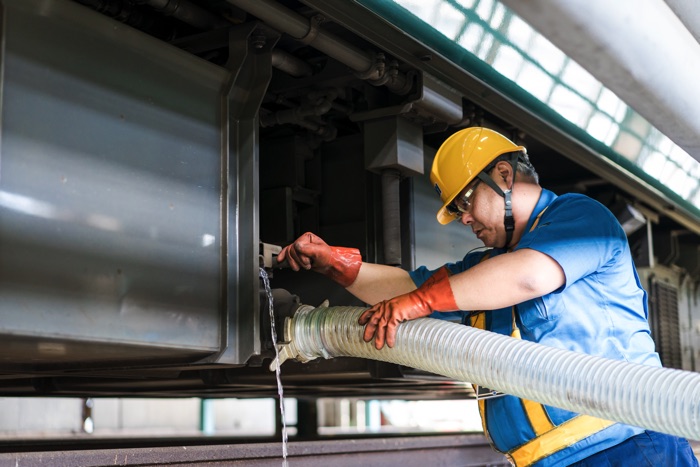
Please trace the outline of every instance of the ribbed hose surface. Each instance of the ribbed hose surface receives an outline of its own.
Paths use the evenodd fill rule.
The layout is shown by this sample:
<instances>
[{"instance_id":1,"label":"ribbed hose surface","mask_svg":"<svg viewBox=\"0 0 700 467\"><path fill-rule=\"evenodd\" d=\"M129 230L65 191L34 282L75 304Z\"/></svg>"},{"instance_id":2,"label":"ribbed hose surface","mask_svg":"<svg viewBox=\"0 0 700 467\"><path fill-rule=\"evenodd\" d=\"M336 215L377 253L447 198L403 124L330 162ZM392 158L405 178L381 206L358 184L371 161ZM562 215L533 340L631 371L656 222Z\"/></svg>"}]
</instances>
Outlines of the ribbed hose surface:
<instances>
[{"instance_id":1,"label":"ribbed hose surface","mask_svg":"<svg viewBox=\"0 0 700 467\"><path fill-rule=\"evenodd\" d=\"M291 338L302 356L308 359L353 356L394 363L443 375L460 381L473 383L526 399L573 411L700 441L700 374L678 370L654 367L602 358L544 346L469 327L434 319L417 319L399 325L395 348L375 349L373 343L365 343L362 338L363 328L357 321L364 308L356 307L301 308L293 318Z\"/></svg>"}]
</instances>

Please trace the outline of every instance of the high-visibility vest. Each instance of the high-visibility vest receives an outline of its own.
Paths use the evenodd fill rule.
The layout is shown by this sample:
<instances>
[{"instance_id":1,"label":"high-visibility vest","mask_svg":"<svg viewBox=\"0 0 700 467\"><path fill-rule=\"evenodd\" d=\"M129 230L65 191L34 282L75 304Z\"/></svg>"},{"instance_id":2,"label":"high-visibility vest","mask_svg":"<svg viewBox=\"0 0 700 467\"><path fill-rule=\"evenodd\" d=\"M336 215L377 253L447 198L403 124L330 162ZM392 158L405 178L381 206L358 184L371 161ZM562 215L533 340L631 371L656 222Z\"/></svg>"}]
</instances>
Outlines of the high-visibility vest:
<instances>
[{"instance_id":1,"label":"high-visibility vest","mask_svg":"<svg viewBox=\"0 0 700 467\"><path fill-rule=\"evenodd\" d=\"M500 397L480 399L478 403L484 432L494 447L505 455L517 467L529 466L566 449L573 449L573 445L613 425L613 422L586 415L578 414L508 395ZM517 307L513 306L510 315L502 309L495 312L475 312L470 315L468 324L475 328L484 329L520 339L520 331L516 323ZM524 429L517 431L521 442L513 446L503 446L493 434L498 428L498 424L506 417ZM534 230L544 209L538 216L530 230ZM480 261L490 257L488 251ZM513 439L513 431L509 437Z\"/></svg>"}]
</instances>

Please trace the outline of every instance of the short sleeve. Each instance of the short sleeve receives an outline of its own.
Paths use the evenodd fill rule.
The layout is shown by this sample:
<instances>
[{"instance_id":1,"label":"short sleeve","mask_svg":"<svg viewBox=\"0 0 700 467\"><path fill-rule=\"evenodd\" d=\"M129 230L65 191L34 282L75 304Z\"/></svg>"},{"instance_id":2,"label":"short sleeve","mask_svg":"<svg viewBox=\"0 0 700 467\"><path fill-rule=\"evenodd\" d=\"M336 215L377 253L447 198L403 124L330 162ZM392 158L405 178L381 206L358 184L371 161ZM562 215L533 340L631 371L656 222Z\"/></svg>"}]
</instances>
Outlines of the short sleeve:
<instances>
[{"instance_id":1,"label":"short sleeve","mask_svg":"<svg viewBox=\"0 0 700 467\"><path fill-rule=\"evenodd\" d=\"M473 250L466 254L462 260L457 262L448 263L440 267L447 267L451 275L460 273L472 267L480 262L487 253L491 256L495 256L495 254L501 254L504 250L483 250L474 252ZM418 288L436 271L441 268L431 270L424 266L422 266L408 273Z\"/></svg>"},{"instance_id":2,"label":"short sleeve","mask_svg":"<svg viewBox=\"0 0 700 467\"><path fill-rule=\"evenodd\" d=\"M597 201L579 194L572 194L559 196L547 209L533 230L524 234L516 249L532 249L546 254L555 260L564 270L566 277L564 289L581 278L607 268L624 251L627 241L625 234L616 218L607 208Z\"/></svg>"}]
</instances>

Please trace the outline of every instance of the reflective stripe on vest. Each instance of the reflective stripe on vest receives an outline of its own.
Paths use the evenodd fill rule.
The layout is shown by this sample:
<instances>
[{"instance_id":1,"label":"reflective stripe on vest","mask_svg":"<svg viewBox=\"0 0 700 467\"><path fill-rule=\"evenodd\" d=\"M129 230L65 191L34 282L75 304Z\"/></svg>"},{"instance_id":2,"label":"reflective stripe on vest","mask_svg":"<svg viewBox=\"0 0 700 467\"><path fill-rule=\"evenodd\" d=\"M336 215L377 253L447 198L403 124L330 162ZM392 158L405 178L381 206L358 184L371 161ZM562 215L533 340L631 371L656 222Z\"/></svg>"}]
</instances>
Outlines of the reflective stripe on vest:
<instances>
[{"instance_id":1,"label":"reflective stripe on vest","mask_svg":"<svg viewBox=\"0 0 700 467\"><path fill-rule=\"evenodd\" d=\"M614 424L613 422L586 415L577 415L559 425L554 425L547 413L546 407L539 403L521 398L520 400L525 416L535 433L535 437L521 445L504 454L517 467L526 467L568 447ZM480 329L487 329L486 313L482 311L471 314L469 320L471 326ZM490 440L486 411L486 400L481 399L478 403L484 433ZM514 305L511 310L511 327L510 334L512 338L521 339L520 331L516 323L516 308ZM546 207L536 218L530 231L534 230L538 224L540 217L544 212ZM487 260L490 255L486 253L480 261Z\"/></svg>"},{"instance_id":2,"label":"reflective stripe on vest","mask_svg":"<svg viewBox=\"0 0 700 467\"><path fill-rule=\"evenodd\" d=\"M537 436L523 445L505 454L514 465L518 467L531 465L608 427L616 423L586 415L578 415L545 433Z\"/></svg>"}]
</instances>

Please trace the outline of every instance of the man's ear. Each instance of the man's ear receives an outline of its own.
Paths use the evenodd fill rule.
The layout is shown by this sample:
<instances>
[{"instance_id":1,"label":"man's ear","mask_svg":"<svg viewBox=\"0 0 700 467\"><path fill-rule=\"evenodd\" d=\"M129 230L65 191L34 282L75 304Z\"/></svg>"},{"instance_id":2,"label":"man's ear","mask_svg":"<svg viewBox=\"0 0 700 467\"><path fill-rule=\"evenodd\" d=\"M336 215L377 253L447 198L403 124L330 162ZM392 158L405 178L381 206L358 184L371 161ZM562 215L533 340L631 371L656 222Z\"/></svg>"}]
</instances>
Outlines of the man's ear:
<instances>
[{"instance_id":1,"label":"man's ear","mask_svg":"<svg viewBox=\"0 0 700 467\"><path fill-rule=\"evenodd\" d=\"M500 180L504 181L507 187L512 187L513 181L513 169L511 165L506 161L499 161L495 167L497 175Z\"/></svg>"}]
</instances>

